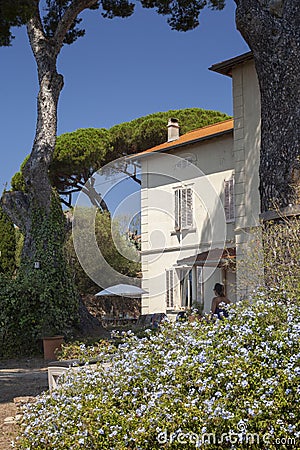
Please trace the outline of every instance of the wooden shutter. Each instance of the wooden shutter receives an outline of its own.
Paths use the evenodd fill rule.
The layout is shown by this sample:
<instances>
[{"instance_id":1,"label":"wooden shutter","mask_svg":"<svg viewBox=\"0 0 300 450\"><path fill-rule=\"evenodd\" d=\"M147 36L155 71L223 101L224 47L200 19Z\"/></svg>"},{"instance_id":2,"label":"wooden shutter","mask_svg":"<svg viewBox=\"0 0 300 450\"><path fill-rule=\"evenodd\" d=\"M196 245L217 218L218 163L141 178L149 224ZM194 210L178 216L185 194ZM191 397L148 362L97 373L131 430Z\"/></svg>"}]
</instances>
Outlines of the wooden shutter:
<instances>
[{"instance_id":1,"label":"wooden shutter","mask_svg":"<svg viewBox=\"0 0 300 450\"><path fill-rule=\"evenodd\" d=\"M175 191L175 230L178 231L181 229L181 191L182 190L178 189L176 190Z\"/></svg>"},{"instance_id":2,"label":"wooden shutter","mask_svg":"<svg viewBox=\"0 0 300 450\"><path fill-rule=\"evenodd\" d=\"M174 306L174 273L173 269L169 269L171 270L166 270L166 304L167 308L173 308Z\"/></svg>"},{"instance_id":3,"label":"wooden shutter","mask_svg":"<svg viewBox=\"0 0 300 450\"><path fill-rule=\"evenodd\" d=\"M181 202L181 209L182 223L182 227L180 228L186 228L187 226L187 198L186 189L182 189L181 192L181 197L182 195Z\"/></svg>"},{"instance_id":4,"label":"wooden shutter","mask_svg":"<svg viewBox=\"0 0 300 450\"><path fill-rule=\"evenodd\" d=\"M187 188L186 191L186 227L190 228L193 224L193 214L192 195L192 190L191 188Z\"/></svg>"},{"instance_id":5,"label":"wooden shutter","mask_svg":"<svg viewBox=\"0 0 300 450\"><path fill-rule=\"evenodd\" d=\"M234 179L232 178L229 180L225 180L224 183L224 210L225 214L226 222L233 222L235 219L235 212L234 191Z\"/></svg>"},{"instance_id":6,"label":"wooden shutter","mask_svg":"<svg viewBox=\"0 0 300 450\"><path fill-rule=\"evenodd\" d=\"M175 191L175 230L179 230L188 228L192 227L193 223L193 216L192 193L192 188L180 188Z\"/></svg>"}]
</instances>

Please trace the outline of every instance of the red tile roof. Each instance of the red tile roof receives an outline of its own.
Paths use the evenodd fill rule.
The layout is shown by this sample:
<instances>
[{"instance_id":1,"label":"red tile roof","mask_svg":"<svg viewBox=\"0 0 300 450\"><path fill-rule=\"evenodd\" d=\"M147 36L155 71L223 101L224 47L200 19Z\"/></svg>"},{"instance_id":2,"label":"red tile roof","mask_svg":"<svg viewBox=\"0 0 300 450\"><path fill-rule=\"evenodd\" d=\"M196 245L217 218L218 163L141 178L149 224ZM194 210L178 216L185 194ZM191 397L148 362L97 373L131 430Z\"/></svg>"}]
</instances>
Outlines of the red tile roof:
<instances>
[{"instance_id":1,"label":"red tile roof","mask_svg":"<svg viewBox=\"0 0 300 450\"><path fill-rule=\"evenodd\" d=\"M226 134L233 131L233 119L229 119L224 121L209 125L189 132L181 136L177 139L170 142L166 142L134 155L130 155L130 158L134 158L138 156L143 156L152 153L161 151L165 151L179 147L215 137L221 135Z\"/></svg>"}]
</instances>

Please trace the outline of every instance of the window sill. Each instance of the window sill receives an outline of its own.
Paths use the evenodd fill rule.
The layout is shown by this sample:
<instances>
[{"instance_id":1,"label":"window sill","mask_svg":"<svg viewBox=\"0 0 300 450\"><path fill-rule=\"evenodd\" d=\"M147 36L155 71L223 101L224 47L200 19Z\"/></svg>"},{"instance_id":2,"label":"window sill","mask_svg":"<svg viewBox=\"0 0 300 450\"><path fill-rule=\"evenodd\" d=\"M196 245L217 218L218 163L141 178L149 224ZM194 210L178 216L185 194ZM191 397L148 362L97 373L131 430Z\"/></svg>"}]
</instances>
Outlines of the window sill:
<instances>
[{"instance_id":1,"label":"window sill","mask_svg":"<svg viewBox=\"0 0 300 450\"><path fill-rule=\"evenodd\" d=\"M170 232L170 235L173 236L179 235L183 233L185 234L190 233L194 233L198 230L195 228L186 228L176 231L174 230Z\"/></svg>"}]
</instances>

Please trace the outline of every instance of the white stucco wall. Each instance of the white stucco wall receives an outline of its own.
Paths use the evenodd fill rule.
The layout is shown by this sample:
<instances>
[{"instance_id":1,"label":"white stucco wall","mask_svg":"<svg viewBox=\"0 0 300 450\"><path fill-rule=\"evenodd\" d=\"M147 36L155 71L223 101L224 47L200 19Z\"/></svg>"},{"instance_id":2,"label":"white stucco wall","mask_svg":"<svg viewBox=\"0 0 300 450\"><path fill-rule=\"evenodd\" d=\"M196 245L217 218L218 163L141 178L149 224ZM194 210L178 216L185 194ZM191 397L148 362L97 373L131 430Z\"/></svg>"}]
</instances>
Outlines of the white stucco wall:
<instances>
[{"instance_id":1,"label":"white stucco wall","mask_svg":"<svg viewBox=\"0 0 300 450\"><path fill-rule=\"evenodd\" d=\"M226 224L223 207L224 180L230 179L233 174L233 144L232 135L226 135L172 151L177 158L172 158L169 152L165 154L151 154L142 160L141 224L142 260L143 273L142 286L150 295L143 296L142 307L142 313L166 312L166 277L165 270L176 266L177 261L216 247L223 248L229 241L234 242L234 224ZM192 188L194 193L193 199L194 222L191 229L181 234L175 233L174 226L175 197L174 193L175 189L183 186ZM207 283L205 287L205 310L209 312L211 299L213 294L212 290L214 283L222 281L221 269L205 269L205 276ZM179 283L174 293L175 309L180 307ZM193 161L193 165L189 165L184 158Z\"/></svg>"},{"instance_id":2,"label":"white stucco wall","mask_svg":"<svg viewBox=\"0 0 300 450\"><path fill-rule=\"evenodd\" d=\"M260 127L260 97L258 81L253 60L249 61L234 68L232 72L233 88L234 133L234 154L235 176L236 202L236 227L241 228L257 226L260 211L259 186L259 171Z\"/></svg>"},{"instance_id":3,"label":"white stucco wall","mask_svg":"<svg viewBox=\"0 0 300 450\"><path fill-rule=\"evenodd\" d=\"M259 185L260 133L260 123L261 119L260 108L260 94L258 81L253 60L246 62L232 69L233 91L234 133L234 154L235 176L236 214L236 240L237 262L239 266L239 261L243 260L251 237L251 228L259 225L260 204ZM252 284L245 290L245 270L242 270L237 273L237 282L238 296L242 297L248 294L253 288ZM259 273L256 278L259 279Z\"/></svg>"}]
</instances>

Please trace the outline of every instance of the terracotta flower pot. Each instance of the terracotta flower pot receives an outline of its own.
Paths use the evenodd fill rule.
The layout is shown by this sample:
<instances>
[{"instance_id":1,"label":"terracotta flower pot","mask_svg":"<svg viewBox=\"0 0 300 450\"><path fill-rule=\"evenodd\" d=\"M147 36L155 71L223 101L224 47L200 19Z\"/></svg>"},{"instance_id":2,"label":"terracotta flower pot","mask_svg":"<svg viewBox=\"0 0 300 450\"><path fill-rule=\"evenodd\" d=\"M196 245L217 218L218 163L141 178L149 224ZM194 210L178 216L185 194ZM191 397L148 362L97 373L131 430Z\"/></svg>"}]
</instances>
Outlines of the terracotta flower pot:
<instances>
[{"instance_id":1,"label":"terracotta flower pot","mask_svg":"<svg viewBox=\"0 0 300 450\"><path fill-rule=\"evenodd\" d=\"M57 356L56 356L55 352L60 350L62 345L64 341L64 337L60 335L55 336L43 337L44 360L57 360Z\"/></svg>"}]
</instances>

